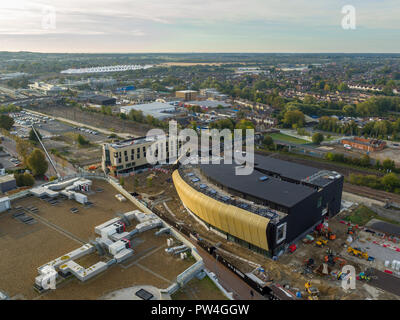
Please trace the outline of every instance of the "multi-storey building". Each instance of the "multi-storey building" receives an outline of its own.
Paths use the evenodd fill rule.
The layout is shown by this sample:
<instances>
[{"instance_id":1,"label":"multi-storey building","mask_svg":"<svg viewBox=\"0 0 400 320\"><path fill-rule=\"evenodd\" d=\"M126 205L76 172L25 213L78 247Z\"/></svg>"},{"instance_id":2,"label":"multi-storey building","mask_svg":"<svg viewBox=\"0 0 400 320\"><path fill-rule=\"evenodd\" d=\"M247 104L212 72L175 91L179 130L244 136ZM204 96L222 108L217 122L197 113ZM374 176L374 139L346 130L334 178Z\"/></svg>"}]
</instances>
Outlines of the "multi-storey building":
<instances>
[{"instance_id":1,"label":"multi-storey building","mask_svg":"<svg viewBox=\"0 0 400 320\"><path fill-rule=\"evenodd\" d=\"M127 173L150 166L147 155L148 151L151 155L155 149L154 157L158 157L160 151L160 158L168 162L170 160L168 155L172 154L172 148L176 148L176 156L182 145L182 141L178 139L170 139L162 134L158 136L142 137L115 142L102 144L102 171L115 175ZM155 143L155 148L149 148Z\"/></svg>"}]
</instances>

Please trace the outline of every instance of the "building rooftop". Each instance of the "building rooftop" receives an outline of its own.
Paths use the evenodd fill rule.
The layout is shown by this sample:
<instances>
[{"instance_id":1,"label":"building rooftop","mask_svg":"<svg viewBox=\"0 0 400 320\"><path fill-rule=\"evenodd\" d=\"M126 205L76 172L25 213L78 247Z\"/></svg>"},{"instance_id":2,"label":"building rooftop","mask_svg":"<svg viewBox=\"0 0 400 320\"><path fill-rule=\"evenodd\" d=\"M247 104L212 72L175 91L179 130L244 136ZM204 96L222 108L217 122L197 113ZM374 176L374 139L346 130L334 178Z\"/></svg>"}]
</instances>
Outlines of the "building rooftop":
<instances>
[{"instance_id":1,"label":"building rooftop","mask_svg":"<svg viewBox=\"0 0 400 320\"><path fill-rule=\"evenodd\" d=\"M175 106L171 103L156 102L152 102L152 103L132 105L128 106L124 106L120 108L122 112L128 114L131 110L135 110L142 111L144 115L150 115L158 119L163 119L171 117L176 113L176 106Z\"/></svg>"},{"instance_id":2,"label":"building rooftop","mask_svg":"<svg viewBox=\"0 0 400 320\"><path fill-rule=\"evenodd\" d=\"M281 160L270 157L262 156L256 154L254 158L255 166L256 168L274 173L282 177L295 180L300 180L305 179L310 176L320 171L319 169L299 164L291 162Z\"/></svg>"},{"instance_id":3,"label":"building rooftop","mask_svg":"<svg viewBox=\"0 0 400 320\"><path fill-rule=\"evenodd\" d=\"M13 174L9 174L9 175L0 176L0 183L3 183L15 180L15 178Z\"/></svg>"},{"instance_id":4,"label":"building rooftop","mask_svg":"<svg viewBox=\"0 0 400 320\"><path fill-rule=\"evenodd\" d=\"M132 145L141 144L147 142L153 142L164 138L163 134L159 136L154 136L146 137L148 136L142 137L129 139L117 142L111 143L109 145L114 148L123 148Z\"/></svg>"},{"instance_id":5,"label":"building rooftop","mask_svg":"<svg viewBox=\"0 0 400 320\"><path fill-rule=\"evenodd\" d=\"M220 164L214 165L210 164L206 164L200 166L203 173L217 183L227 187L232 190L247 194L263 200L287 207L291 207L317 191L313 188L303 185L284 181L264 174L258 171L254 170L252 174L248 175L235 175L235 164Z\"/></svg>"}]
</instances>

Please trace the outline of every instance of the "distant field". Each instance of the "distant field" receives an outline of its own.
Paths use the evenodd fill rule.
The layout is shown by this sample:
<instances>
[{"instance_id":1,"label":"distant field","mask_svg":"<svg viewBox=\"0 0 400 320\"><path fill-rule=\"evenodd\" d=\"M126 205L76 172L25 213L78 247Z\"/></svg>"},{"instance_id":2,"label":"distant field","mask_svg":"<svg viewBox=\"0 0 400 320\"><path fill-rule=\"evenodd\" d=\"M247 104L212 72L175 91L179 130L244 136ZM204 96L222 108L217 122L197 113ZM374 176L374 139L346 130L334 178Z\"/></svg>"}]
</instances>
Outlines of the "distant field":
<instances>
[{"instance_id":1,"label":"distant field","mask_svg":"<svg viewBox=\"0 0 400 320\"><path fill-rule=\"evenodd\" d=\"M196 66L200 65L205 66L207 65L212 66L221 66L225 64L238 64L243 65L247 63L233 62L165 62L167 63L162 63L159 65L164 66Z\"/></svg>"},{"instance_id":2,"label":"distant field","mask_svg":"<svg viewBox=\"0 0 400 320\"><path fill-rule=\"evenodd\" d=\"M309 141L293 137L285 134L279 133L273 133L268 135L271 136L273 140L278 140L292 143L299 144L306 144L311 142Z\"/></svg>"}]
</instances>

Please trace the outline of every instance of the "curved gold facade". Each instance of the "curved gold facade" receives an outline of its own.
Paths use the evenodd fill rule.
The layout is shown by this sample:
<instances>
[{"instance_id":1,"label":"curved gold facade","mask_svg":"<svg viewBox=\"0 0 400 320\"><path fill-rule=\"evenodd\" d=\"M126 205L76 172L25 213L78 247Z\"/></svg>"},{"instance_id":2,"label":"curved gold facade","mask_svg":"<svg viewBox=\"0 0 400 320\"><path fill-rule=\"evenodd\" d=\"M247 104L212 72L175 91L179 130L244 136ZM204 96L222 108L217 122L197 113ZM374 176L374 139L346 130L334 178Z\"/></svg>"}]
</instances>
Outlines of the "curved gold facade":
<instances>
[{"instance_id":1,"label":"curved gold facade","mask_svg":"<svg viewBox=\"0 0 400 320\"><path fill-rule=\"evenodd\" d=\"M194 189L184 181L176 169L172 175L173 181L178 194L181 200L185 205L191 211L204 221L221 230L258 247L268 251L268 247L266 231L269 219L250 212L232 205L226 204L216 200Z\"/></svg>"}]
</instances>

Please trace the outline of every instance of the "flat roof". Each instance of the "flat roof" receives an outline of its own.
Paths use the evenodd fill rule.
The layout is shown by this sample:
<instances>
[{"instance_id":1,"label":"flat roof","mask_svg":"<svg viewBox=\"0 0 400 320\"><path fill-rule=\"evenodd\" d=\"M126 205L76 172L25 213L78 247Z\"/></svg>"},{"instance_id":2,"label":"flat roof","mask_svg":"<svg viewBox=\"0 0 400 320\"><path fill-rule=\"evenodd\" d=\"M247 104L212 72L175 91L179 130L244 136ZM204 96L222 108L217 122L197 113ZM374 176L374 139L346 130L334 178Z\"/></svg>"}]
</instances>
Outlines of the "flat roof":
<instances>
[{"instance_id":1,"label":"flat roof","mask_svg":"<svg viewBox=\"0 0 400 320\"><path fill-rule=\"evenodd\" d=\"M273 203L289 208L311 195L317 191L313 188L303 185L283 181L266 175L258 171L254 170L252 174L248 175L235 175L236 164L204 164L199 166L203 173L214 181L230 189ZM267 177L266 179L262 177Z\"/></svg>"},{"instance_id":2,"label":"flat roof","mask_svg":"<svg viewBox=\"0 0 400 320\"><path fill-rule=\"evenodd\" d=\"M152 103L124 106L120 107L120 111L125 111L125 113L129 113L132 110L137 110L142 111L144 115L151 115L156 118L161 119L172 117L176 112L176 106L175 106L171 103L156 102L152 102Z\"/></svg>"},{"instance_id":3,"label":"flat roof","mask_svg":"<svg viewBox=\"0 0 400 320\"><path fill-rule=\"evenodd\" d=\"M268 172L271 174L275 174L283 178L301 182L304 182L317 187L324 187L330 184L332 181L341 177L339 173L333 171L323 170L316 168L296 163L286 161L265 156L255 154L254 158L255 166L254 164L255 169Z\"/></svg>"},{"instance_id":4,"label":"flat roof","mask_svg":"<svg viewBox=\"0 0 400 320\"><path fill-rule=\"evenodd\" d=\"M306 179L314 174L319 173L320 169L315 168L295 163L260 155L255 154L254 157L255 167L264 170L274 173L286 178L296 180L301 180Z\"/></svg>"},{"instance_id":5,"label":"flat roof","mask_svg":"<svg viewBox=\"0 0 400 320\"><path fill-rule=\"evenodd\" d=\"M13 174L9 174L9 175L0 176L0 183L6 183L4 182L14 181L15 179L14 175Z\"/></svg>"},{"instance_id":6,"label":"flat roof","mask_svg":"<svg viewBox=\"0 0 400 320\"><path fill-rule=\"evenodd\" d=\"M196 105L204 107L213 108L215 108L219 106L220 105L223 107L230 107L231 105L223 101L213 100L207 100L199 101L195 100L193 101L189 101L184 104L191 105Z\"/></svg>"}]
</instances>

